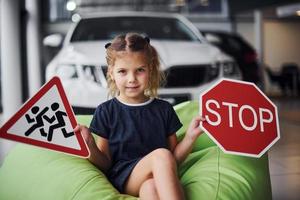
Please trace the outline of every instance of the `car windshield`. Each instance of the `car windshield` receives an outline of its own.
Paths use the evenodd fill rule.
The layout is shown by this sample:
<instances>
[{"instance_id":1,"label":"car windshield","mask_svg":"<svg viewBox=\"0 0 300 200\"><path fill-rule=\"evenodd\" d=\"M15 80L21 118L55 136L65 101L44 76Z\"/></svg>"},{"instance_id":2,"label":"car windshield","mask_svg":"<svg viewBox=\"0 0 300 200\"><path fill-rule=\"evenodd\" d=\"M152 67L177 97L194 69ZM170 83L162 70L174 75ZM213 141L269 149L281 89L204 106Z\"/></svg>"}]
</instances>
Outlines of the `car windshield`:
<instances>
[{"instance_id":1,"label":"car windshield","mask_svg":"<svg viewBox=\"0 0 300 200\"><path fill-rule=\"evenodd\" d=\"M73 34L71 38L71 42L80 41L108 40L110 40L117 35L122 34L129 32L135 32L149 36L151 39L166 40L191 41L197 41L199 40L195 34L183 23L179 20L174 18L145 17L144 17L105 17L101 18L95 18L85 19L81 20L75 29Z\"/></svg>"}]
</instances>

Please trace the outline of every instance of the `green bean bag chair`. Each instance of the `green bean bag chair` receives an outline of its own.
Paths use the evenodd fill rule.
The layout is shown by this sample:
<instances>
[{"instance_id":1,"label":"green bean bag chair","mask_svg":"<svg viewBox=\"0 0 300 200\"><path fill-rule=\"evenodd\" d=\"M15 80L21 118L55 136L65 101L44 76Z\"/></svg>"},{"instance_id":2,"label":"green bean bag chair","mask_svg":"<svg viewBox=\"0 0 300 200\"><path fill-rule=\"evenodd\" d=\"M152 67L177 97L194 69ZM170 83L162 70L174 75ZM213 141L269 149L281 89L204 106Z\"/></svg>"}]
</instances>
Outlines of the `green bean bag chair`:
<instances>
[{"instance_id":1,"label":"green bean bag chair","mask_svg":"<svg viewBox=\"0 0 300 200\"><path fill-rule=\"evenodd\" d=\"M123 199L125 200L138 199L128 195L121 194L113 187L102 172L95 167L87 160L65 154L23 144L18 144L8 155L0 169L0 200L95 200L99 199L108 200ZM192 152L187 158L179 167L179 174L187 199L194 200L199 200L203 199L208 200L222 199L227 200L260 200L272 199L267 153L259 159L234 155L224 154L209 138L206 134L202 134L197 140L195 144ZM184 126L178 131L178 138L182 139L185 131L192 117L198 114L198 106L197 102L185 102L174 107ZM88 125L92 116L76 116L79 123Z\"/></svg>"}]
</instances>

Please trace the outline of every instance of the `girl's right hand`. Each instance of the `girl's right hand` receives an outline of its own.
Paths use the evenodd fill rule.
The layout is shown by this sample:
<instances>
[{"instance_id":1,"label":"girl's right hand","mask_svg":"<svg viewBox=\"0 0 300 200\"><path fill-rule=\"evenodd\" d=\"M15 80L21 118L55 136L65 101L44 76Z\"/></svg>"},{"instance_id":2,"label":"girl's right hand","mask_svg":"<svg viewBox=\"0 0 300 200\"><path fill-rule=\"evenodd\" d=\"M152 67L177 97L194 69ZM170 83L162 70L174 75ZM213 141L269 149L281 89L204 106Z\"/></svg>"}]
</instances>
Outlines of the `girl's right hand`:
<instances>
[{"instance_id":1,"label":"girl's right hand","mask_svg":"<svg viewBox=\"0 0 300 200\"><path fill-rule=\"evenodd\" d=\"M191 120L193 121L191 121L186 133L193 141L197 139L203 132L203 130L198 126L200 126L200 122L206 121L204 120L206 119L201 116L196 116L196 117Z\"/></svg>"},{"instance_id":2,"label":"girl's right hand","mask_svg":"<svg viewBox=\"0 0 300 200\"><path fill-rule=\"evenodd\" d=\"M74 132L80 131L80 132L82 135L88 146L93 142L94 142L94 139L90 131L87 127L83 125L77 124L77 125L74 130Z\"/></svg>"}]
</instances>

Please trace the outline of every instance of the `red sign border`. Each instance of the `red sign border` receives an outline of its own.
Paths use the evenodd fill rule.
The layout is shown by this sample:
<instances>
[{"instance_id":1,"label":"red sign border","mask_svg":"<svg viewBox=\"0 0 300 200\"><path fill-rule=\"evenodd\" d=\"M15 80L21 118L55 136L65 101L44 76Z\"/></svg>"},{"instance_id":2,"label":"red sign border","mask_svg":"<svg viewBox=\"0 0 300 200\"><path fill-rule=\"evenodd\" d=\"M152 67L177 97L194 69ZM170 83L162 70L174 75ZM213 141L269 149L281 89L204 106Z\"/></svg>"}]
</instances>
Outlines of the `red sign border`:
<instances>
[{"instance_id":1,"label":"red sign border","mask_svg":"<svg viewBox=\"0 0 300 200\"><path fill-rule=\"evenodd\" d=\"M77 124L74 113L70 105L66 95L59 77L55 76L48 82L31 98L24 103L18 112L13 115L0 129L0 138L2 138L19 142L32 145L49 149L85 158L89 157L90 153L85 141L79 131L75 133L77 139L82 150L74 149L72 148L37 140L7 133L7 132L31 107L46 93L54 86L56 86L65 108L73 129L75 128Z\"/></svg>"},{"instance_id":2,"label":"red sign border","mask_svg":"<svg viewBox=\"0 0 300 200\"><path fill-rule=\"evenodd\" d=\"M277 131L277 137L263 150L258 154L243 153L234 151L229 151L224 148L213 136L214 135L210 134L208 130L203 127L203 123L208 123L206 122L202 122L200 123L200 127L214 142L216 144L221 148L224 153L246 156L251 157L260 158L266 151L270 149L270 147L274 145L280 138L280 132L278 114L278 110L276 105L253 83L239 80L230 79L226 78L221 78L213 84L209 88L205 90L200 94L199 103L199 112L201 117L202 115L202 97L207 93L214 88L219 84L224 81L227 81L237 83L250 85L256 88L271 105L274 106Z\"/></svg>"}]
</instances>

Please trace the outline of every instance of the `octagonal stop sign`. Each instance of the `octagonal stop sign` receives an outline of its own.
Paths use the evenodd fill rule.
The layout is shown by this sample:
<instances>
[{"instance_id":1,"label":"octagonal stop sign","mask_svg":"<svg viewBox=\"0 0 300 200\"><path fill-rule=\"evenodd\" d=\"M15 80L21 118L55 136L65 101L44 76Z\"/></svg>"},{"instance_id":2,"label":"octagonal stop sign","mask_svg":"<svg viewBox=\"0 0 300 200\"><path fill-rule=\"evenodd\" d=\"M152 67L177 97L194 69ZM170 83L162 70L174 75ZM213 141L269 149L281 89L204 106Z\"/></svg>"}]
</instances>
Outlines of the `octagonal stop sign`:
<instances>
[{"instance_id":1,"label":"octagonal stop sign","mask_svg":"<svg viewBox=\"0 0 300 200\"><path fill-rule=\"evenodd\" d=\"M222 150L227 153L257 157L261 157L280 137L277 107L271 101L255 84L247 82L227 79L221 79L208 90L201 94L200 99L200 115L204 117L207 120L201 123L201 127Z\"/></svg>"}]
</instances>

